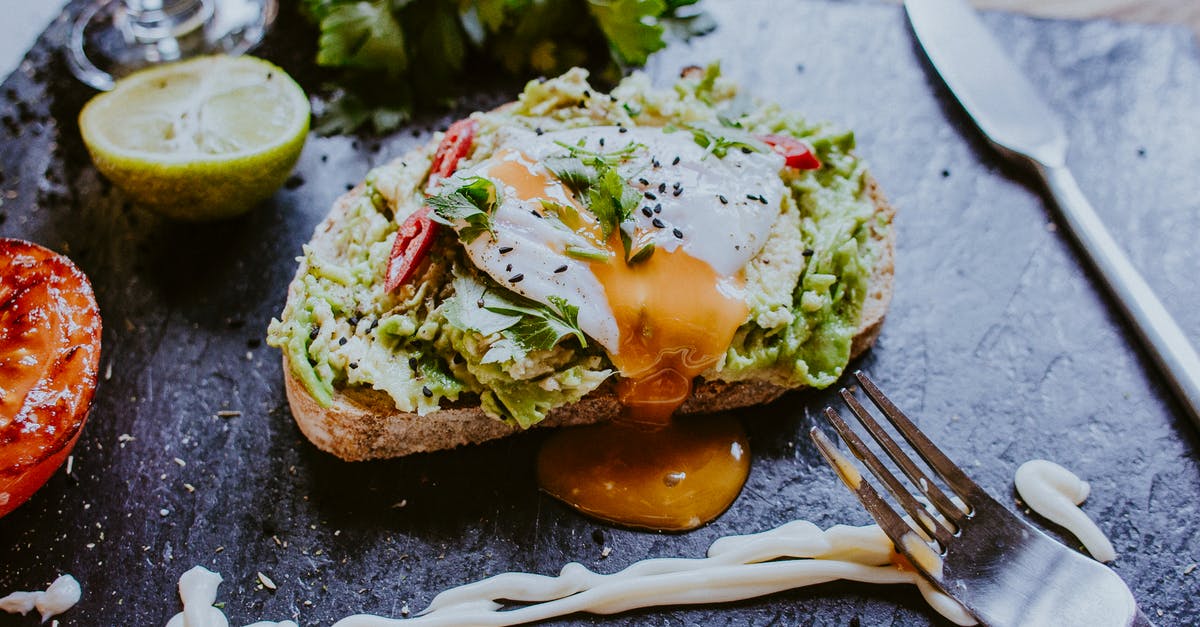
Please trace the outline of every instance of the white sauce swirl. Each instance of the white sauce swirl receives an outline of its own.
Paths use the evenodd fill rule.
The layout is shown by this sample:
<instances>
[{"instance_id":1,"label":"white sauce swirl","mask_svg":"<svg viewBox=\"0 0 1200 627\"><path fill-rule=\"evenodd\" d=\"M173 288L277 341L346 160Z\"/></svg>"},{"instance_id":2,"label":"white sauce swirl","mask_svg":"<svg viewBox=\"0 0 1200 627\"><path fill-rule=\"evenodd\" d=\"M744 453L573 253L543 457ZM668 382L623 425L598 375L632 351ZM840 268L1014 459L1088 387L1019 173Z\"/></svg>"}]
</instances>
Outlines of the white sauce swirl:
<instances>
[{"instance_id":1,"label":"white sauce swirl","mask_svg":"<svg viewBox=\"0 0 1200 627\"><path fill-rule=\"evenodd\" d=\"M1116 559L1115 549L1104 533L1078 506L1083 503L1090 493L1090 485L1069 470L1051 461L1038 459L1029 461L1018 468L1014 481L1017 491L1023 500L1031 509L1047 519L1061 526L1076 536L1092 556L1100 562L1110 562Z\"/></svg>"},{"instance_id":2,"label":"white sauce swirl","mask_svg":"<svg viewBox=\"0 0 1200 627\"><path fill-rule=\"evenodd\" d=\"M13 614L19 613L23 615L36 608L40 614L42 622L65 612L74 606L80 600L82 593L79 582L72 575L64 574L54 580L45 591L29 592L20 591L12 593L0 599L0 609Z\"/></svg>"},{"instance_id":3,"label":"white sauce swirl","mask_svg":"<svg viewBox=\"0 0 1200 627\"><path fill-rule=\"evenodd\" d=\"M166 627L228 627L229 623L222 610L214 606L218 586L224 581L220 575L201 566L195 566L181 576L178 584L183 610L168 621ZM297 627L296 623L289 621L276 622L260 621L246 627Z\"/></svg>"},{"instance_id":4,"label":"white sauce swirl","mask_svg":"<svg viewBox=\"0 0 1200 627\"><path fill-rule=\"evenodd\" d=\"M976 621L950 598L933 589L915 572L896 568L894 546L878 526L854 527L838 525L823 531L808 521L795 521L759 534L719 538L710 548L706 559L660 558L640 561L612 575L597 574L577 563L566 564L557 577L520 573L506 573L440 593L418 618L402 620L359 614L339 621L334 627L392 627L400 625L515 625L578 612L609 614L658 605L703 604L740 600L840 579L883 584L915 584L934 609L956 624L973 625ZM497 599L531 603L524 607L505 611Z\"/></svg>"},{"instance_id":5,"label":"white sauce swirl","mask_svg":"<svg viewBox=\"0 0 1200 627\"><path fill-rule=\"evenodd\" d=\"M918 573L897 567L895 547L878 526L834 526L824 531L808 521L794 521L758 534L720 537L710 547L706 558L656 558L639 561L614 574L598 574L575 562L566 564L557 576L510 572L440 592L420 615L411 619L396 619L362 613L339 620L333 627L459 626L465 624L496 627L528 623L579 612L611 614L653 606L719 603L747 599L839 579L870 583L915 585L932 609L957 625L975 625L973 617L950 597L937 590ZM1015 476L1016 488L1029 507L1075 534L1099 561L1112 561L1116 554L1106 537L1077 506L1088 496L1089 485L1059 465L1041 459L1022 464ZM198 565L180 578L180 592L185 611L173 617L166 627L228 627L222 611L212 606L222 577ZM246 627L296 627L295 623L263 621ZM500 600L528 604L508 610Z\"/></svg>"}]
</instances>

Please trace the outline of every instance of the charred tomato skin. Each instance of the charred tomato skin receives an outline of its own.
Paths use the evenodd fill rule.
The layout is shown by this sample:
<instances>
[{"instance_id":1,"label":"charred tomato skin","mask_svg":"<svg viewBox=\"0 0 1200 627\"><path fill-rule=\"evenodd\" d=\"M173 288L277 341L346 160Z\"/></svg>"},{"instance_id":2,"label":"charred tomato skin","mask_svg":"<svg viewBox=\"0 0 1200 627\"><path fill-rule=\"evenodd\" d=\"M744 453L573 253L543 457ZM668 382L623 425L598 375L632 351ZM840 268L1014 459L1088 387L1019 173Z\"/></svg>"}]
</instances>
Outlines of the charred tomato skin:
<instances>
[{"instance_id":1,"label":"charred tomato skin","mask_svg":"<svg viewBox=\"0 0 1200 627\"><path fill-rule=\"evenodd\" d=\"M30 498L66 460L84 425L96 389L101 347L101 319L89 280L69 259L38 245L18 239L0 238L0 518L7 514Z\"/></svg>"}]
</instances>

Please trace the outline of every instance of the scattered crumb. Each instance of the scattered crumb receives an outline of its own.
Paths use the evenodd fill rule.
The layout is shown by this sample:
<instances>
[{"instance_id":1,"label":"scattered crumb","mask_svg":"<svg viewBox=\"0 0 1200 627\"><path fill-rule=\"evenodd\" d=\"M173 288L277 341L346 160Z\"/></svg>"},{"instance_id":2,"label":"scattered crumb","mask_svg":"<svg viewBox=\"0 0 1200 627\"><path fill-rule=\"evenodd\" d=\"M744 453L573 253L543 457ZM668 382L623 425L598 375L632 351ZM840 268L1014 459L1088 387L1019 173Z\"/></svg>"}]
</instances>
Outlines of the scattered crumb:
<instances>
[{"instance_id":1,"label":"scattered crumb","mask_svg":"<svg viewBox=\"0 0 1200 627\"><path fill-rule=\"evenodd\" d=\"M1197 569L1198 565L1197 563L1193 563L1184 568L1183 572L1184 576L1190 574Z\"/></svg>"},{"instance_id":2,"label":"scattered crumb","mask_svg":"<svg viewBox=\"0 0 1200 627\"><path fill-rule=\"evenodd\" d=\"M220 553L224 551L224 547L223 546L219 546L213 551L216 553Z\"/></svg>"},{"instance_id":3,"label":"scattered crumb","mask_svg":"<svg viewBox=\"0 0 1200 627\"><path fill-rule=\"evenodd\" d=\"M177 457L173 458L174 463L175 463L181 467L181 468L186 466L186 462L180 458Z\"/></svg>"},{"instance_id":4,"label":"scattered crumb","mask_svg":"<svg viewBox=\"0 0 1200 627\"><path fill-rule=\"evenodd\" d=\"M397 509L406 507L407 503L407 499L402 499L402 500L396 503L395 503L390 507Z\"/></svg>"},{"instance_id":5,"label":"scattered crumb","mask_svg":"<svg viewBox=\"0 0 1200 627\"><path fill-rule=\"evenodd\" d=\"M405 603L402 607L400 611L403 616L407 616L409 615L411 611L407 603Z\"/></svg>"},{"instance_id":6,"label":"scattered crumb","mask_svg":"<svg viewBox=\"0 0 1200 627\"><path fill-rule=\"evenodd\" d=\"M183 486L189 493L194 493L196 489L192 484L188 483L184 483Z\"/></svg>"},{"instance_id":7,"label":"scattered crumb","mask_svg":"<svg viewBox=\"0 0 1200 627\"><path fill-rule=\"evenodd\" d=\"M1046 224L1046 230L1050 232L1056 232L1057 230L1057 226L1054 222L1050 222Z\"/></svg>"},{"instance_id":8,"label":"scattered crumb","mask_svg":"<svg viewBox=\"0 0 1200 627\"><path fill-rule=\"evenodd\" d=\"M164 517L169 515L170 511L164 508L159 510L159 514Z\"/></svg>"},{"instance_id":9,"label":"scattered crumb","mask_svg":"<svg viewBox=\"0 0 1200 627\"><path fill-rule=\"evenodd\" d=\"M602 549L601 556L601 560L606 558L612 553L612 549L610 546L606 546Z\"/></svg>"},{"instance_id":10,"label":"scattered crumb","mask_svg":"<svg viewBox=\"0 0 1200 627\"><path fill-rule=\"evenodd\" d=\"M268 589L273 591L277 589L276 584L266 575L260 571L257 573L257 577L262 586Z\"/></svg>"},{"instance_id":11,"label":"scattered crumb","mask_svg":"<svg viewBox=\"0 0 1200 627\"><path fill-rule=\"evenodd\" d=\"M222 410L215 413L216 417L225 418L238 417L242 415L242 412L237 410Z\"/></svg>"},{"instance_id":12,"label":"scattered crumb","mask_svg":"<svg viewBox=\"0 0 1200 627\"><path fill-rule=\"evenodd\" d=\"M1157 611L1156 609L1157 616L1161 617L1164 615L1164 611L1160 609L1158 609Z\"/></svg>"},{"instance_id":13,"label":"scattered crumb","mask_svg":"<svg viewBox=\"0 0 1200 627\"><path fill-rule=\"evenodd\" d=\"M107 364L104 376L104 380L110 380L112 373L112 365L111 361Z\"/></svg>"},{"instance_id":14,"label":"scattered crumb","mask_svg":"<svg viewBox=\"0 0 1200 627\"><path fill-rule=\"evenodd\" d=\"M73 455L69 455L67 459L66 468L66 474L68 475L72 474L74 459Z\"/></svg>"}]
</instances>

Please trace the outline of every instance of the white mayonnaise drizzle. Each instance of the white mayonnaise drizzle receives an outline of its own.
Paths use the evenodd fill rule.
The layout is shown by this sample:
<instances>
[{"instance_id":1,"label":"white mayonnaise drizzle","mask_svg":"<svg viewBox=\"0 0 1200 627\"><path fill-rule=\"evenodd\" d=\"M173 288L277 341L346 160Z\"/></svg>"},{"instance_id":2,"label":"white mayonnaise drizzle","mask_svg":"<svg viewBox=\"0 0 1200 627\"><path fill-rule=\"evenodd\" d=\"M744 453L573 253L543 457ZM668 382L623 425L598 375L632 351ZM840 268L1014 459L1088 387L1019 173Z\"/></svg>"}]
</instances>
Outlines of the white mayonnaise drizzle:
<instances>
[{"instance_id":1,"label":"white mayonnaise drizzle","mask_svg":"<svg viewBox=\"0 0 1200 627\"><path fill-rule=\"evenodd\" d=\"M0 599L0 609L10 613L19 613L23 615L36 608L40 615L43 622L52 617L63 613L70 609L80 600L82 592L79 582L72 575L66 574L55 579L45 591L29 592L15 592Z\"/></svg>"},{"instance_id":2,"label":"white mayonnaise drizzle","mask_svg":"<svg viewBox=\"0 0 1200 627\"><path fill-rule=\"evenodd\" d=\"M719 538L710 548L706 559L663 558L643 560L611 575L598 574L577 563L567 564L556 577L510 572L440 593L420 616L406 621L368 615L355 615L339 621L334 627L391 627L399 625L515 625L578 612L611 614L637 608L665 605L718 603L745 599L839 579L886 584L915 584L934 609L958 625L972 625L975 620L952 600L928 585L917 573L895 567L893 544L877 526L853 527L839 525L823 531L808 521L795 521L759 534ZM497 598L531 604L505 611Z\"/></svg>"},{"instance_id":3,"label":"white mayonnaise drizzle","mask_svg":"<svg viewBox=\"0 0 1200 627\"><path fill-rule=\"evenodd\" d=\"M1116 559L1115 549L1102 530L1077 506L1083 503L1090 493L1089 484L1067 469L1053 462L1039 459L1028 461L1018 468L1014 481L1016 488L1022 499L1031 509L1047 519L1061 526L1076 536L1092 556L1100 562L1110 562Z\"/></svg>"},{"instance_id":4,"label":"white mayonnaise drizzle","mask_svg":"<svg viewBox=\"0 0 1200 627\"><path fill-rule=\"evenodd\" d=\"M178 585L183 607L183 611L171 618L165 627L228 627L228 620L220 609L214 606L218 586L223 580L220 575L201 566L195 566L181 576ZM246 627L297 627L296 623L289 621L276 622L260 621Z\"/></svg>"},{"instance_id":5,"label":"white mayonnaise drizzle","mask_svg":"<svg viewBox=\"0 0 1200 627\"><path fill-rule=\"evenodd\" d=\"M746 599L840 579L870 583L915 585L932 609L957 625L976 625L970 613L915 572L897 567L895 547L878 526L834 526L824 531L809 521L793 521L771 530L755 534L717 538L705 558L660 558L641 560L614 574L598 574L577 563L566 564L557 576L509 572L439 593L420 615L409 620L362 614L341 619L333 627L459 626L465 624L496 627L528 623L579 612L611 614L653 606L719 603ZM1041 459L1022 464L1014 477L1019 494L1032 509L1074 533L1100 562L1116 558L1112 546L1091 520L1076 506L1088 496L1089 485L1059 465ZM180 592L185 611L173 618L166 627L227 627L228 623L221 611L212 606L222 577L197 565L180 579ZM290 620L278 623L263 621L246 627L296 627ZM914 531L911 544L930 550L930 558L940 561ZM507 610L499 599L525 605Z\"/></svg>"}]
</instances>

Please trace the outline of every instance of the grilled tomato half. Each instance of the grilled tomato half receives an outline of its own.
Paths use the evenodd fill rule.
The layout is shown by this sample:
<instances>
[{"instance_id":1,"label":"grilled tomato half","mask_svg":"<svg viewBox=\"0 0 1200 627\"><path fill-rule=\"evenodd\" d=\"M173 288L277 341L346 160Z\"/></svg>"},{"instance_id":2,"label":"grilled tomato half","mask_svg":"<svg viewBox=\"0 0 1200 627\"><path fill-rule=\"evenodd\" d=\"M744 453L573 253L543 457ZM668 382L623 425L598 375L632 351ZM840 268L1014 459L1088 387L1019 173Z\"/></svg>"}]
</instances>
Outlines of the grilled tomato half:
<instances>
[{"instance_id":1,"label":"grilled tomato half","mask_svg":"<svg viewBox=\"0 0 1200 627\"><path fill-rule=\"evenodd\" d=\"M67 458L82 430L96 386L101 344L101 321L91 285L85 275L67 258L35 244L15 239L0 238L0 518L30 498Z\"/></svg>"}]
</instances>

